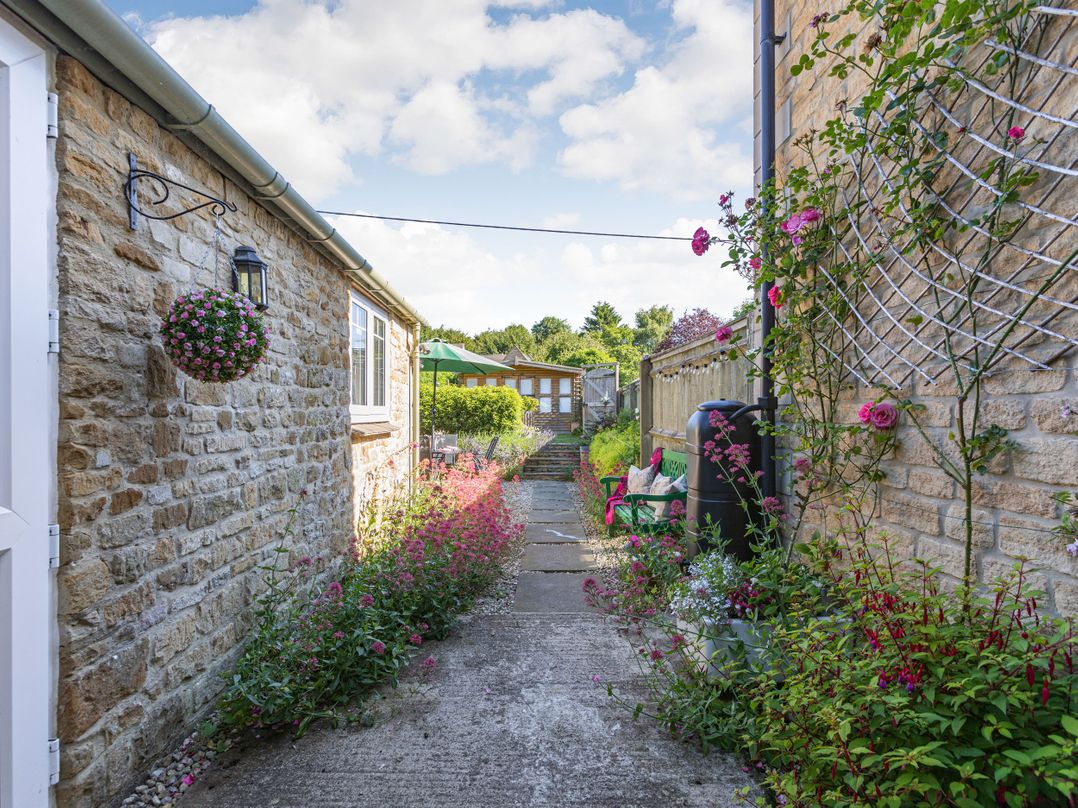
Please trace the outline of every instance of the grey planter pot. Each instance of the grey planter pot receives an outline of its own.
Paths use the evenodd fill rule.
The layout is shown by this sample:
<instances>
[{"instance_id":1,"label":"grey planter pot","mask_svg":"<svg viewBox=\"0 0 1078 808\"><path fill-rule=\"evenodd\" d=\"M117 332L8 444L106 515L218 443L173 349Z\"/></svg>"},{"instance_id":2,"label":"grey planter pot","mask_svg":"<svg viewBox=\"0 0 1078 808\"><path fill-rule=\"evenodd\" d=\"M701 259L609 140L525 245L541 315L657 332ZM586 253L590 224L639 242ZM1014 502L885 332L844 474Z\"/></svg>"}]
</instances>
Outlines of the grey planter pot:
<instances>
[{"instance_id":1,"label":"grey planter pot","mask_svg":"<svg viewBox=\"0 0 1078 808\"><path fill-rule=\"evenodd\" d=\"M718 679L723 666L737 657L736 647L743 642L745 649L745 659L751 667L766 671L771 667L765 657L772 631L772 624L748 620L732 619L726 623L712 626L691 624L678 618L678 625L689 641L689 654L700 670L706 671L708 679Z\"/></svg>"}]
</instances>

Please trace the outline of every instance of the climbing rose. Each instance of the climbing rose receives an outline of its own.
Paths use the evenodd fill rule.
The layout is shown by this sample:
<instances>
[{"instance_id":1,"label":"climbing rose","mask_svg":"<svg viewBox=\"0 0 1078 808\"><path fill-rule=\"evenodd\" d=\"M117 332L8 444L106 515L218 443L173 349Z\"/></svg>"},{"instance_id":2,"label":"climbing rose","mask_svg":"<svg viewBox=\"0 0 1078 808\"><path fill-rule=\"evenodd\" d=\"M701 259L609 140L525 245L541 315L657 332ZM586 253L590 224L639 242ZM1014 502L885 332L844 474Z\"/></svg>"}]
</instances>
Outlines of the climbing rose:
<instances>
[{"instance_id":1,"label":"climbing rose","mask_svg":"<svg viewBox=\"0 0 1078 808\"><path fill-rule=\"evenodd\" d=\"M1025 134L1024 128L1015 125L1008 130L1008 137L1018 142L1024 138Z\"/></svg>"},{"instance_id":2,"label":"climbing rose","mask_svg":"<svg viewBox=\"0 0 1078 808\"><path fill-rule=\"evenodd\" d=\"M881 431L891 429L897 423L898 417L898 412L895 406L889 402L881 402L874 407L871 414L872 425Z\"/></svg>"},{"instance_id":3,"label":"climbing rose","mask_svg":"<svg viewBox=\"0 0 1078 808\"><path fill-rule=\"evenodd\" d=\"M762 266L762 261L760 257L754 256L749 260L749 264L752 269L756 271L760 270Z\"/></svg>"},{"instance_id":4,"label":"climbing rose","mask_svg":"<svg viewBox=\"0 0 1078 808\"><path fill-rule=\"evenodd\" d=\"M783 304L781 287L773 286L768 292L768 298L772 306L776 309L781 308Z\"/></svg>"},{"instance_id":5,"label":"climbing rose","mask_svg":"<svg viewBox=\"0 0 1078 808\"><path fill-rule=\"evenodd\" d=\"M694 253L698 256L703 255L708 249L710 245L710 235L702 226L695 231L692 241L692 248Z\"/></svg>"},{"instance_id":6,"label":"climbing rose","mask_svg":"<svg viewBox=\"0 0 1078 808\"><path fill-rule=\"evenodd\" d=\"M874 402L866 402L860 407L858 414L859 419L862 423L868 425L871 421L871 414L874 406Z\"/></svg>"},{"instance_id":7,"label":"climbing rose","mask_svg":"<svg viewBox=\"0 0 1078 808\"><path fill-rule=\"evenodd\" d=\"M822 214L817 209L810 207L801 212L800 216L802 224L808 224L817 221L822 218Z\"/></svg>"},{"instance_id":8,"label":"climbing rose","mask_svg":"<svg viewBox=\"0 0 1078 808\"><path fill-rule=\"evenodd\" d=\"M720 344L724 344L730 340L733 334L733 329L729 326L721 326L715 333L715 338Z\"/></svg>"},{"instance_id":9,"label":"climbing rose","mask_svg":"<svg viewBox=\"0 0 1078 808\"><path fill-rule=\"evenodd\" d=\"M788 219L784 221L780 224L780 229L791 236L799 231L803 224L801 214L796 213L791 215Z\"/></svg>"}]
</instances>

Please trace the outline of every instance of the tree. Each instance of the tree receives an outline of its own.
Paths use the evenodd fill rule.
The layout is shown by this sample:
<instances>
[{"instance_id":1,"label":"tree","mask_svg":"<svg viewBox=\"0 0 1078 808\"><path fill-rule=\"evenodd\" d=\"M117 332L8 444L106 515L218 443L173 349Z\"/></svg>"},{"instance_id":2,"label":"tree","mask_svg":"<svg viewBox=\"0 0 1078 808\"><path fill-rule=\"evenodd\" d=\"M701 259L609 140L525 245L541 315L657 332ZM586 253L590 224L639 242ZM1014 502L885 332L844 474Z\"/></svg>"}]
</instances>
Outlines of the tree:
<instances>
[{"instance_id":1,"label":"tree","mask_svg":"<svg viewBox=\"0 0 1078 808\"><path fill-rule=\"evenodd\" d=\"M620 384L626 384L639 378L639 371L640 363L643 353L637 346L630 344L613 347L609 350L613 360L619 363L619 380Z\"/></svg>"},{"instance_id":2,"label":"tree","mask_svg":"<svg viewBox=\"0 0 1078 808\"><path fill-rule=\"evenodd\" d=\"M722 320L704 308L698 308L682 315L671 327L668 333L655 348L656 352L665 351L692 341L710 333L712 334L723 324Z\"/></svg>"},{"instance_id":3,"label":"tree","mask_svg":"<svg viewBox=\"0 0 1078 808\"><path fill-rule=\"evenodd\" d=\"M646 354L652 352L669 330L673 322L673 310L667 305L654 305L646 309L641 309L636 312L635 319L636 326L633 344Z\"/></svg>"},{"instance_id":4,"label":"tree","mask_svg":"<svg viewBox=\"0 0 1078 808\"><path fill-rule=\"evenodd\" d=\"M536 343L540 343L544 342L556 334L567 332L571 332L571 326L567 320L553 316L545 316L531 327L531 333Z\"/></svg>"},{"instance_id":5,"label":"tree","mask_svg":"<svg viewBox=\"0 0 1078 808\"><path fill-rule=\"evenodd\" d=\"M619 327L623 325L621 317L610 303L603 301L599 301L593 306L589 315L585 318L582 333L598 336L605 330Z\"/></svg>"},{"instance_id":6,"label":"tree","mask_svg":"<svg viewBox=\"0 0 1078 808\"><path fill-rule=\"evenodd\" d=\"M439 338L446 342L467 347L472 339L464 332L458 329L452 328L445 326L433 327L422 325L420 335L421 341L427 341L432 339Z\"/></svg>"},{"instance_id":7,"label":"tree","mask_svg":"<svg viewBox=\"0 0 1078 808\"><path fill-rule=\"evenodd\" d=\"M603 345L591 336L568 332L562 332L555 335L542 344L534 358L541 361L557 364L567 364L567 359L573 354L590 348L596 350L601 355L608 355ZM598 361L613 361L610 359Z\"/></svg>"},{"instance_id":8,"label":"tree","mask_svg":"<svg viewBox=\"0 0 1078 808\"><path fill-rule=\"evenodd\" d=\"M577 367L582 367L595 364L612 362L616 360L601 347L588 345L577 349L564 358L561 364Z\"/></svg>"},{"instance_id":9,"label":"tree","mask_svg":"<svg viewBox=\"0 0 1078 808\"><path fill-rule=\"evenodd\" d=\"M530 330L525 326L518 324L514 324L502 329L489 329L476 335L469 349L481 354L503 354L509 352L513 347L517 347L522 351L530 356L536 349L536 342Z\"/></svg>"}]
</instances>

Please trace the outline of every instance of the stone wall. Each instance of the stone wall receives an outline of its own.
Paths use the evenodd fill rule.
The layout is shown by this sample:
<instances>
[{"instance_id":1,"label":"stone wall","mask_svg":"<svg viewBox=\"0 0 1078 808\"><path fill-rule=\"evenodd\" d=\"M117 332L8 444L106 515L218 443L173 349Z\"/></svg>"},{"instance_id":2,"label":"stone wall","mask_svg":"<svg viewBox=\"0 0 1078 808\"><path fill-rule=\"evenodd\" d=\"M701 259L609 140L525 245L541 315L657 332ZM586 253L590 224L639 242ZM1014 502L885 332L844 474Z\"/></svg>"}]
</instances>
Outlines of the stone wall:
<instances>
[{"instance_id":1,"label":"stone wall","mask_svg":"<svg viewBox=\"0 0 1078 808\"><path fill-rule=\"evenodd\" d=\"M981 411L984 418L1007 429L1019 448L996 461L976 485L975 534L977 573L982 581L1007 571L1019 557L1029 558L1039 570L1034 582L1050 594L1054 608L1066 615L1078 614L1078 561L1066 554L1064 541L1050 531L1059 524L1060 507L1051 497L1057 491L1078 489L1078 390L1075 353L1033 340L1030 344L1052 357L1050 370L1035 370L1021 361L1003 367L988 380ZM901 554L934 559L948 575L962 575L962 520L957 488L935 464L926 444L913 427L903 423L898 430L899 449L886 464L874 525L887 534ZM776 4L776 31L788 37L776 51L777 169L779 176L803 159L793 141L834 116L838 101L857 98L857 86L827 76L829 65L821 64L795 78L789 69L808 48L816 33L809 24L814 15L839 8L800 0L780 0ZM896 393L925 405L927 431L932 439L944 444L957 416L954 392L947 383L928 384L921 381L905 385ZM1042 175L1041 183L1032 189L1038 205L1074 217L1075 178L1058 181ZM1051 138L1048 152L1065 164L1074 157L1074 133L1057 134L1051 125L1031 119L1040 137ZM1068 118L1078 100L1078 82L1068 78L1056 87L1048 109ZM1076 246L1078 227L1051 239L1034 228L1030 238L1064 256ZM855 419L859 403L878 395L878 389L858 386L846 391L846 418ZM1054 321L1055 330L1073 336L1078 330L1073 310ZM1061 27L1074 24L1062 17L1047 42L1074 42L1074 29L1064 35ZM978 117L978 107L966 101L957 115ZM875 31L865 28L854 31L865 39ZM1058 293L1073 300L1073 290ZM757 94L757 134L759 130L759 98Z\"/></svg>"},{"instance_id":2,"label":"stone wall","mask_svg":"<svg viewBox=\"0 0 1078 808\"><path fill-rule=\"evenodd\" d=\"M288 542L315 556L344 551L354 528L353 476L396 453L407 468L410 330L403 322L393 322L392 412L396 430L352 443L349 413L348 282L340 269L157 122L95 79L80 63L62 55L56 65L60 134L57 147L59 240L58 266L61 324L58 471L61 554L59 576L59 730L63 751L57 799L60 806L102 806L123 793L209 709L220 688L219 674L233 659L250 624L250 607L261 586L260 565L282 539L290 508L301 508L295 534ZM141 166L228 199L240 208L223 218L223 259L239 244L253 245L270 267L268 322L272 330L269 361L249 377L227 385L204 384L178 374L166 360L156 333L162 313L179 292L229 281L226 261L214 270L211 217L202 212L166 222L144 221L132 233L121 188L128 172L128 151L136 154Z\"/></svg>"}]
</instances>

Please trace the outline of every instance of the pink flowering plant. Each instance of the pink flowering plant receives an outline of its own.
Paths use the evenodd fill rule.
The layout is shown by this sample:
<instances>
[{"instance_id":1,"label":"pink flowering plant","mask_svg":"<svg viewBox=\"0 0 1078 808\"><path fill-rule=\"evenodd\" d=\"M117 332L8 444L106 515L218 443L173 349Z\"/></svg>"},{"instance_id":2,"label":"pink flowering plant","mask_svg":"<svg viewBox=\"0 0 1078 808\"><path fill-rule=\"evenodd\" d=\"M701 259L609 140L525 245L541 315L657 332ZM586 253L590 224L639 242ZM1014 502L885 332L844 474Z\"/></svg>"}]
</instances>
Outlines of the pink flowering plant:
<instances>
[{"instance_id":1,"label":"pink flowering plant","mask_svg":"<svg viewBox=\"0 0 1078 808\"><path fill-rule=\"evenodd\" d=\"M161 322L160 332L166 353L174 365L185 374L201 381L228 382L242 378L264 361L270 344L268 327L252 302L238 293L219 289L192 291L178 296Z\"/></svg>"},{"instance_id":2,"label":"pink flowering plant","mask_svg":"<svg viewBox=\"0 0 1078 808\"><path fill-rule=\"evenodd\" d=\"M514 524L503 502L501 472L495 463L478 473L467 463L397 484L369 508L346 556L313 559L291 548L296 520L307 509L293 508L286 538L264 570L266 587L255 611L256 626L235 668L226 678L229 685L219 704L220 724L229 727L263 726L290 730L301 736L315 719L356 718L364 696L379 684L394 683L415 655L427 653L426 640L443 638L459 614L496 579L506 556L522 536L522 526ZM421 664L427 676L436 669L433 657Z\"/></svg>"}]
</instances>

